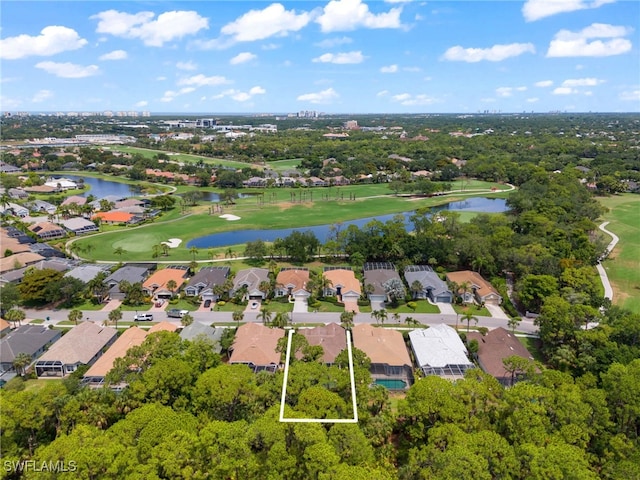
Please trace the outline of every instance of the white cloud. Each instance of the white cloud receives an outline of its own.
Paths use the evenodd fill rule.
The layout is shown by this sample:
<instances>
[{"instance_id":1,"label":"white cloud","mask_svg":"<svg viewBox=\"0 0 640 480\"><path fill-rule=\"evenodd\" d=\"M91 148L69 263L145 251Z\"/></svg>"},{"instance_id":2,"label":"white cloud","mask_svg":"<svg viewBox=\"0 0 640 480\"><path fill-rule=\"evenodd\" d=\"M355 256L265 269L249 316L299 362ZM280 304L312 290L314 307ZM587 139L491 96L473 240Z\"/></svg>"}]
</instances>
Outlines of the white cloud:
<instances>
[{"instance_id":1,"label":"white cloud","mask_svg":"<svg viewBox=\"0 0 640 480\"><path fill-rule=\"evenodd\" d=\"M496 94L501 97L510 97L512 96L514 91L526 91L528 87L521 86L519 87L500 87L496 88Z\"/></svg>"},{"instance_id":2,"label":"white cloud","mask_svg":"<svg viewBox=\"0 0 640 480\"><path fill-rule=\"evenodd\" d=\"M385 96L389 94L389 91L387 90L382 90L376 94L376 96L381 97Z\"/></svg>"},{"instance_id":3,"label":"white cloud","mask_svg":"<svg viewBox=\"0 0 640 480\"><path fill-rule=\"evenodd\" d=\"M148 105L148 101L146 101L142 100L142 101L137 102L133 105L136 107L144 107Z\"/></svg>"},{"instance_id":4,"label":"white cloud","mask_svg":"<svg viewBox=\"0 0 640 480\"><path fill-rule=\"evenodd\" d=\"M111 60L122 60L127 58L128 56L127 52L123 50L114 50L114 51L104 54L99 57L99 60L104 60L102 61Z\"/></svg>"},{"instance_id":5,"label":"white cloud","mask_svg":"<svg viewBox=\"0 0 640 480\"><path fill-rule=\"evenodd\" d=\"M379 29L382 28L403 28L400 18L402 7L392 8L387 12L375 14L370 11L368 5L364 4L361 0L331 0L323 9L323 13L315 20L321 27L321 31L325 33L337 31L350 31L359 28Z\"/></svg>"},{"instance_id":6,"label":"white cloud","mask_svg":"<svg viewBox=\"0 0 640 480\"><path fill-rule=\"evenodd\" d=\"M1 104L4 110L17 108L23 103L19 100L14 98L10 98L2 95L0 95L0 106Z\"/></svg>"},{"instance_id":7,"label":"white cloud","mask_svg":"<svg viewBox=\"0 0 640 480\"><path fill-rule=\"evenodd\" d=\"M530 97L532 98L528 98L525 100L529 103L535 103L539 101L539 98L537 97Z\"/></svg>"},{"instance_id":8,"label":"white cloud","mask_svg":"<svg viewBox=\"0 0 640 480\"><path fill-rule=\"evenodd\" d=\"M297 14L295 10L286 10L282 4L274 3L261 10L251 10L232 22L222 27L221 34L230 37L235 42L241 42L261 40L274 36L285 36L292 32L298 31L307 25L311 21L312 17L311 13L305 12Z\"/></svg>"},{"instance_id":9,"label":"white cloud","mask_svg":"<svg viewBox=\"0 0 640 480\"><path fill-rule=\"evenodd\" d=\"M231 59L229 63L232 65L236 65L248 62L257 58L257 55L254 54L249 52L242 52L237 55Z\"/></svg>"},{"instance_id":10,"label":"white cloud","mask_svg":"<svg viewBox=\"0 0 640 480\"><path fill-rule=\"evenodd\" d=\"M176 97L190 93L194 92L197 89L193 87L185 87L177 91L169 90L164 92L163 97L159 100L166 103L173 101Z\"/></svg>"},{"instance_id":11,"label":"white cloud","mask_svg":"<svg viewBox=\"0 0 640 480\"><path fill-rule=\"evenodd\" d=\"M319 92L303 94L298 96L296 100L304 101L316 104L327 103L339 97L338 93L332 88L327 89Z\"/></svg>"},{"instance_id":12,"label":"white cloud","mask_svg":"<svg viewBox=\"0 0 640 480\"><path fill-rule=\"evenodd\" d=\"M178 85L193 85L198 87L205 86L214 86L231 83L226 77L222 76L210 76L208 77L202 74L197 75L183 78L178 81Z\"/></svg>"},{"instance_id":13,"label":"white cloud","mask_svg":"<svg viewBox=\"0 0 640 480\"><path fill-rule=\"evenodd\" d=\"M50 98L54 95L51 91L42 89L44 90L42 90L38 91L34 96L31 101L34 103L38 103Z\"/></svg>"},{"instance_id":14,"label":"white cloud","mask_svg":"<svg viewBox=\"0 0 640 480\"><path fill-rule=\"evenodd\" d=\"M636 90L629 91L625 91L621 92L619 96L620 100L627 101L640 101L640 89L636 89Z\"/></svg>"},{"instance_id":15,"label":"white cloud","mask_svg":"<svg viewBox=\"0 0 640 480\"><path fill-rule=\"evenodd\" d=\"M164 76L160 76L156 78L156 81L165 81L167 78Z\"/></svg>"},{"instance_id":16,"label":"white cloud","mask_svg":"<svg viewBox=\"0 0 640 480\"><path fill-rule=\"evenodd\" d=\"M535 46L531 43L512 43L514 44L495 45L489 48L482 49L480 48L464 48L460 46L455 46L448 49L443 56L444 60L455 61L463 61L473 63L485 60L495 62L504 60L508 58L518 56L525 53L535 53Z\"/></svg>"},{"instance_id":17,"label":"white cloud","mask_svg":"<svg viewBox=\"0 0 640 480\"><path fill-rule=\"evenodd\" d=\"M362 62L365 58L360 51L355 51L351 52L347 52L334 54L332 53L326 53L311 60L314 62L317 63L351 64L357 64Z\"/></svg>"},{"instance_id":18,"label":"white cloud","mask_svg":"<svg viewBox=\"0 0 640 480\"><path fill-rule=\"evenodd\" d=\"M184 62L181 61L176 63L176 68L181 69L179 70L191 71L195 70L199 67L194 62L190 61Z\"/></svg>"},{"instance_id":19,"label":"white cloud","mask_svg":"<svg viewBox=\"0 0 640 480\"><path fill-rule=\"evenodd\" d=\"M136 14L131 14L114 10L108 10L89 17L98 20L97 33L104 33L123 38L140 39L148 46L162 47L164 43L183 38L188 35L192 35L203 29L208 29L208 20L194 11L171 11L160 14L156 19L154 12L140 12Z\"/></svg>"},{"instance_id":20,"label":"white cloud","mask_svg":"<svg viewBox=\"0 0 640 480\"><path fill-rule=\"evenodd\" d=\"M353 40L349 37L343 36L344 37L339 37L327 39L321 41L314 44L314 46L322 48L333 48L337 46L348 44L352 43Z\"/></svg>"},{"instance_id":21,"label":"white cloud","mask_svg":"<svg viewBox=\"0 0 640 480\"><path fill-rule=\"evenodd\" d=\"M614 2L616 0L595 0L590 2L583 0L529 0L522 6L522 12L525 20L529 22L538 20L556 14L570 12L578 10L597 8L605 4Z\"/></svg>"},{"instance_id":22,"label":"white cloud","mask_svg":"<svg viewBox=\"0 0 640 480\"><path fill-rule=\"evenodd\" d=\"M229 97L236 101L241 102L245 102L249 100L256 95L261 95L266 93L266 91L263 87L259 86L253 86L248 92L244 92L239 90L233 89L228 89L222 92L211 97L212 100L223 99L221 98Z\"/></svg>"},{"instance_id":23,"label":"white cloud","mask_svg":"<svg viewBox=\"0 0 640 480\"><path fill-rule=\"evenodd\" d=\"M97 75L100 71L98 65L91 65L85 66L74 64L68 62L64 63L60 63L49 61L40 62L34 67L42 69L49 73L62 78L82 78Z\"/></svg>"},{"instance_id":24,"label":"white cloud","mask_svg":"<svg viewBox=\"0 0 640 480\"><path fill-rule=\"evenodd\" d=\"M381 73L396 73L398 70L398 66L395 64L387 66L385 66L381 67L380 70Z\"/></svg>"},{"instance_id":25,"label":"white cloud","mask_svg":"<svg viewBox=\"0 0 640 480\"><path fill-rule=\"evenodd\" d=\"M595 23L578 32L573 32L566 30L560 30L554 37L549 46L546 57L598 57L618 55L626 53L630 51L632 47L631 41L622 37L629 35L634 30L623 26L617 26L606 24ZM603 41L598 39L608 39Z\"/></svg>"},{"instance_id":26,"label":"white cloud","mask_svg":"<svg viewBox=\"0 0 640 480\"><path fill-rule=\"evenodd\" d=\"M546 80L542 81L539 81L534 84L537 87L548 87L552 86L554 82L551 80Z\"/></svg>"},{"instance_id":27,"label":"white cloud","mask_svg":"<svg viewBox=\"0 0 640 480\"><path fill-rule=\"evenodd\" d=\"M261 49L266 51L275 50L281 47L277 44L273 43L269 43L261 46Z\"/></svg>"},{"instance_id":28,"label":"white cloud","mask_svg":"<svg viewBox=\"0 0 640 480\"><path fill-rule=\"evenodd\" d=\"M403 94L392 95L392 100L397 102L405 106L426 105L430 105L437 102L436 99L425 94L420 94L414 95L407 93L401 93Z\"/></svg>"},{"instance_id":29,"label":"white cloud","mask_svg":"<svg viewBox=\"0 0 640 480\"><path fill-rule=\"evenodd\" d=\"M50 56L67 51L76 50L82 47L88 43L85 39L81 38L75 30L62 26L49 26L42 29L39 36L30 36L25 34L0 40L0 58L5 59L19 59L31 56Z\"/></svg>"},{"instance_id":30,"label":"white cloud","mask_svg":"<svg viewBox=\"0 0 640 480\"><path fill-rule=\"evenodd\" d=\"M605 81L600 79L594 78L583 78L581 79L568 79L563 81L562 86L565 87L591 86L596 86L605 82Z\"/></svg>"},{"instance_id":31,"label":"white cloud","mask_svg":"<svg viewBox=\"0 0 640 480\"><path fill-rule=\"evenodd\" d=\"M558 87L554 89L552 93L555 95L565 95L574 94L578 93L578 90L570 87Z\"/></svg>"}]
</instances>

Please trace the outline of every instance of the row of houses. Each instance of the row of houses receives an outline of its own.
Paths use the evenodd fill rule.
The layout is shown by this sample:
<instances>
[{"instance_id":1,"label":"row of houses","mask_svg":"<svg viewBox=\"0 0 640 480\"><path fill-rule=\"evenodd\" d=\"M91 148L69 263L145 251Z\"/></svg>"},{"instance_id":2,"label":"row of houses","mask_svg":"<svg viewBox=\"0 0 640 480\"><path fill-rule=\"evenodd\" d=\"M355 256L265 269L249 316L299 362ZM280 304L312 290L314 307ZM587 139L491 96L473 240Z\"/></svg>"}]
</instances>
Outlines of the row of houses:
<instances>
[{"instance_id":1,"label":"row of houses","mask_svg":"<svg viewBox=\"0 0 640 480\"><path fill-rule=\"evenodd\" d=\"M39 325L24 325L3 336L0 342L0 377L14 370L14 361L19 354L27 354L34 363L35 374L40 378L66 377L83 365L90 365L83 378L86 384L95 387L104 385L106 377L118 358L124 357L130 348L141 345L148 335L161 331L175 332L178 328L170 322L159 322L147 330L130 326L119 337L115 329L87 321L81 323L62 336L60 331ZM410 347L408 348L401 332L388 328L380 328L367 324L356 324L352 330L353 346L366 354L371 361L370 372L375 383L391 389L406 389L413 383L416 368L425 376L434 375L453 380L461 378L467 370L476 367L469 357L469 352L456 330L445 324L410 331L408 335ZM257 323L246 323L238 328L229 359L229 364L245 364L255 372L265 371L274 372L282 367L281 354L277 349L278 341L287 334L284 329L266 327ZM477 360L480 367L507 386L514 381L513 373L503 366L502 359L515 355L533 361L532 356L514 335L501 327L485 334L470 333L467 338L478 342ZM298 329L311 346L321 346L323 350L322 363L329 365L335 363L337 355L348 347L345 329L334 323L318 327ZM219 342L224 329L216 328L194 322L180 332L181 338L187 340L203 337L211 340L215 350L220 353ZM119 390L124 385L111 385Z\"/></svg>"}]
</instances>

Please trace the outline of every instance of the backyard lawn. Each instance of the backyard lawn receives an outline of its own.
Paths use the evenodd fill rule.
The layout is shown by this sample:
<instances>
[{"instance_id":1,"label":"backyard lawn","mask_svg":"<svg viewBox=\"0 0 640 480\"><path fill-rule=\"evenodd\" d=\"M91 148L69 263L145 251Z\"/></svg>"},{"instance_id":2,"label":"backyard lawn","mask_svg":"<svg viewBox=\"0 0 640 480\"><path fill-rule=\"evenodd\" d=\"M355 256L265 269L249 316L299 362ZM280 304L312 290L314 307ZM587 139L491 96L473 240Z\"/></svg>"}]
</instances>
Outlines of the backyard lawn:
<instances>
[{"instance_id":1,"label":"backyard lawn","mask_svg":"<svg viewBox=\"0 0 640 480\"><path fill-rule=\"evenodd\" d=\"M620 240L616 247L603 264L613 288L613 303L636 313L640 313L640 196L632 194L610 196L597 199L610 210L603 215L603 220L610 222L606 228L617 235ZM611 238L606 234L606 240Z\"/></svg>"}]
</instances>

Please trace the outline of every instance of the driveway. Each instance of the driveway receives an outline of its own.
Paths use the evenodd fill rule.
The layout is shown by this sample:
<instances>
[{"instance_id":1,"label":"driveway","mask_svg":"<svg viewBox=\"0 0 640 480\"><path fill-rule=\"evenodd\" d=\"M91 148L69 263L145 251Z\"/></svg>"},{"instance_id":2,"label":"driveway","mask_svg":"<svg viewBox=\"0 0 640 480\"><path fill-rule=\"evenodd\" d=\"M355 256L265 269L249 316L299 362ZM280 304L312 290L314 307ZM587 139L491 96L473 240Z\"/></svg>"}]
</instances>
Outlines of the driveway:
<instances>
[{"instance_id":1,"label":"driveway","mask_svg":"<svg viewBox=\"0 0 640 480\"><path fill-rule=\"evenodd\" d=\"M308 304L306 299L295 299L293 307L293 312L296 313L307 313L308 311Z\"/></svg>"},{"instance_id":2,"label":"driveway","mask_svg":"<svg viewBox=\"0 0 640 480\"><path fill-rule=\"evenodd\" d=\"M121 300L113 299L112 299L104 305L101 309L101 311L110 311L115 310L121 306L122 302Z\"/></svg>"},{"instance_id":3,"label":"driveway","mask_svg":"<svg viewBox=\"0 0 640 480\"><path fill-rule=\"evenodd\" d=\"M509 318L507 314L502 310L502 308L496 305L488 304L486 302L485 306L490 313L493 318L497 318L504 319L508 320Z\"/></svg>"},{"instance_id":4,"label":"driveway","mask_svg":"<svg viewBox=\"0 0 640 480\"><path fill-rule=\"evenodd\" d=\"M449 303L439 302L434 304L440 309L440 313L444 314L455 315L456 315L456 313L454 309L452 304Z\"/></svg>"}]
</instances>

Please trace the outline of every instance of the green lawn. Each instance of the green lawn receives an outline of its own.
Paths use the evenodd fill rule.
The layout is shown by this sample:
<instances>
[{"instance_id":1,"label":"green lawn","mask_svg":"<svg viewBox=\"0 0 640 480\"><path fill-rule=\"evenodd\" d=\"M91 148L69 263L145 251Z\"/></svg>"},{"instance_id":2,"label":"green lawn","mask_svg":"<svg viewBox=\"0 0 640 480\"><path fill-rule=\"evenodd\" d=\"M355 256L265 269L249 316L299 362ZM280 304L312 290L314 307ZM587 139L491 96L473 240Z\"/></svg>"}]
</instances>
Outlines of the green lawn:
<instances>
[{"instance_id":1,"label":"green lawn","mask_svg":"<svg viewBox=\"0 0 640 480\"><path fill-rule=\"evenodd\" d=\"M189 240L210 234L243 229L280 229L337 223L371 216L405 212L424 206L431 206L458 200L463 197L455 195L444 197L423 198L416 200L391 195L385 184L373 184L317 189L275 189L268 191L275 193L277 203L269 204L267 197L264 205L257 205L254 199L240 199L236 205L224 208L224 212L240 216L240 220L231 222L210 214L208 204L190 208L182 214L174 212L151 223L136 227L131 227L82 238L75 241L82 252L82 257L92 260L113 260L114 249L121 248L126 252L117 260L128 261L152 260L153 246L171 238L178 238L183 241L178 248L171 249L168 257L162 257L157 260L188 261L192 258L185 245ZM213 255L223 256L228 246L197 251L196 260L205 261ZM291 193L295 193L298 199L302 190L315 193L313 202L292 203ZM463 220L467 220L476 214L464 211ZM241 254L243 246L234 246L234 251ZM325 190L329 196L329 200L322 200L322 194ZM359 200L348 200L350 194L355 194ZM470 182L488 186L495 185L485 182Z\"/></svg>"},{"instance_id":2,"label":"green lawn","mask_svg":"<svg viewBox=\"0 0 640 480\"><path fill-rule=\"evenodd\" d=\"M619 243L611 254L603 263L614 291L614 304L640 314L640 196L632 194L624 194L608 197L602 197L597 199L610 210L603 215L603 220L611 222L606 228L620 237ZM610 240L610 236L606 235L605 239Z\"/></svg>"},{"instance_id":3,"label":"green lawn","mask_svg":"<svg viewBox=\"0 0 640 480\"><path fill-rule=\"evenodd\" d=\"M106 150L117 151L127 153L137 153L146 158L151 158L161 153L168 154L171 160L182 162L195 163L201 160L206 164L227 166L237 168L243 168L249 166L250 164L242 162L213 158L189 154L175 153L160 150L156 150L127 146L114 145L107 147L101 147Z\"/></svg>"},{"instance_id":4,"label":"green lawn","mask_svg":"<svg viewBox=\"0 0 640 480\"><path fill-rule=\"evenodd\" d=\"M279 172L287 170L297 169L302 159L298 158L299 159L293 159L283 160L268 162L267 165L270 168Z\"/></svg>"},{"instance_id":5,"label":"green lawn","mask_svg":"<svg viewBox=\"0 0 640 480\"><path fill-rule=\"evenodd\" d=\"M491 315L486 307L479 307L475 305L471 306L459 305L454 304L453 306L455 311L461 315L463 315L468 312L475 316L485 316L490 317Z\"/></svg>"},{"instance_id":6,"label":"green lawn","mask_svg":"<svg viewBox=\"0 0 640 480\"><path fill-rule=\"evenodd\" d=\"M396 308L387 307L388 314L390 315L397 312L398 313L412 314L417 313L427 313L434 314L440 313L440 309L435 305L430 304L427 300L416 300L417 307L416 307L415 311L410 308L405 304L400 305Z\"/></svg>"}]
</instances>

